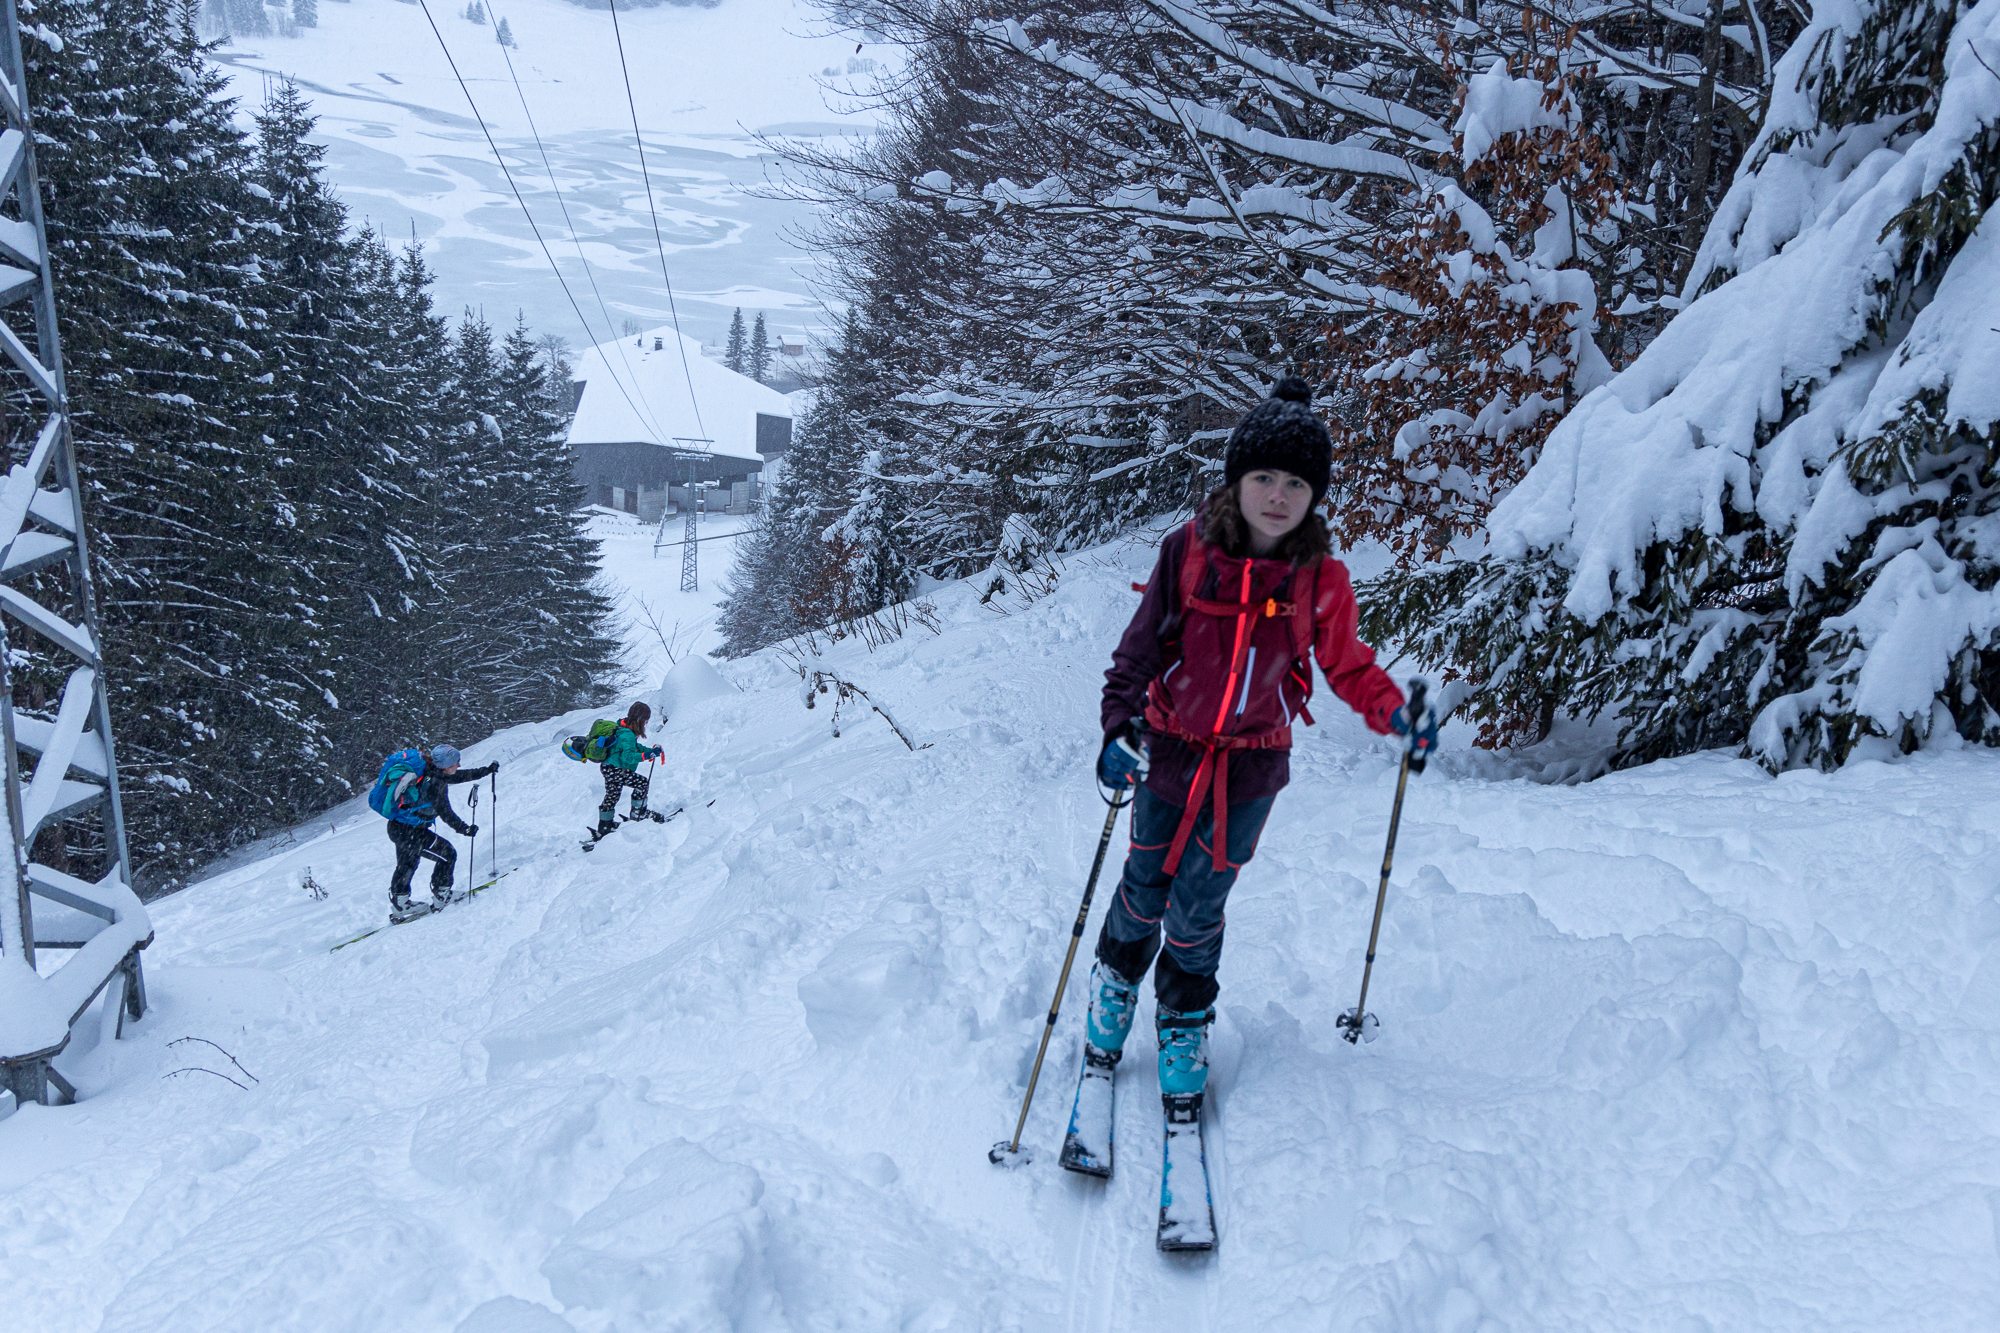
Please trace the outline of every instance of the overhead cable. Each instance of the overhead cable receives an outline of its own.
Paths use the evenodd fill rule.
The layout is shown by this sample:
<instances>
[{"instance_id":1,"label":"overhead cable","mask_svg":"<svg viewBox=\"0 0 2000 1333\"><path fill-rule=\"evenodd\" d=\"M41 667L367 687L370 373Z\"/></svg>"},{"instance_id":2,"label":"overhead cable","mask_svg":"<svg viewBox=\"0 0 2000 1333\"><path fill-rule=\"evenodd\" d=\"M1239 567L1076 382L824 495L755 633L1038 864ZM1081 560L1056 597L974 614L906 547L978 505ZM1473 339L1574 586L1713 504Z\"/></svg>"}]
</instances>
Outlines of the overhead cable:
<instances>
[{"instance_id":1,"label":"overhead cable","mask_svg":"<svg viewBox=\"0 0 2000 1333\"><path fill-rule=\"evenodd\" d=\"M502 44L501 49L527 123L542 160L565 224L596 301L604 318L608 341L615 342L620 360L646 408L645 422L653 432L657 443L667 443L660 421L645 393L643 383L625 352L623 335L612 334L612 317L594 276L594 271L582 249L580 236L568 211L566 202L545 144L540 135L525 97L525 93L506 46Z\"/></svg>"},{"instance_id":2,"label":"overhead cable","mask_svg":"<svg viewBox=\"0 0 2000 1333\"><path fill-rule=\"evenodd\" d=\"M438 41L447 61L478 124L534 235L587 337L592 337L588 322L562 274L527 205L459 69L425 0L417 0ZM613 372L611 377L637 418L648 421L650 415L642 411ZM611 370L610 362L605 359L607 371Z\"/></svg>"},{"instance_id":3,"label":"overhead cable","mask_svg":"<svg viewBox=\"0 0 2000 1333\"><path fill-rule=\"evenodd\" d=\"M681 334L674 295L664 253L664 245L650 184L650 178L623 45L616 0L608 0L627 99L633 127L660 264L690 397L701 433L708 434L702 419L686 354L685 339Z\"/></svg>"}]
</instances>

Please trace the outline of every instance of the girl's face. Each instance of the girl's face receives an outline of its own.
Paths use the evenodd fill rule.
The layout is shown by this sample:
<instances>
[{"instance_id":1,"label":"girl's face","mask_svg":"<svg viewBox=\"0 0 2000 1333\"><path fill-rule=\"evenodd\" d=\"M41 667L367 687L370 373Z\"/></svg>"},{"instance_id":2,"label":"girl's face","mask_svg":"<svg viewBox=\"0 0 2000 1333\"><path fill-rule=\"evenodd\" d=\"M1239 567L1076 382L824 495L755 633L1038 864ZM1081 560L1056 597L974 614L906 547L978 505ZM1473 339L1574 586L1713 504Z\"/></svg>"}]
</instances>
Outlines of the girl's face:
<instances>
[{"instance_id":1,"label":"girl's face","mask_svg":"<svg viewBox=\"0 0 2000 1333\"><path fill-rule=\"evenodd\" d=\"M1312 504L1313 492L1309 483L1294 474L1274 469L1258 469L1245 474L1238 483L1239 506L1251 530L1251 551L1254 556L1266 556L1304 520Z\"/></svg>"}]
</instances>

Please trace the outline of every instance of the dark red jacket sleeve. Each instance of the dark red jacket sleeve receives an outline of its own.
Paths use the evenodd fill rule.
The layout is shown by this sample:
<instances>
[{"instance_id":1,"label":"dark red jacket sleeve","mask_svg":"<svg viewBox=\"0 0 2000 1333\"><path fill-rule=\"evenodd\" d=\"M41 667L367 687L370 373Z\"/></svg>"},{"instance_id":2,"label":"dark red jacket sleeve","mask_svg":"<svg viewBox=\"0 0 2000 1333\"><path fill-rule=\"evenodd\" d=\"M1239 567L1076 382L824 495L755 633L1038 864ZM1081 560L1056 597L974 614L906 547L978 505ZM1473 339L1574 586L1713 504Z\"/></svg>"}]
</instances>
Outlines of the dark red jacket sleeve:
<instances>
[{"instance_id":1,"label":"dark red jacket sleeve","mask_svg":"<svg viewBox=\"0 0 2000 1333\"><path fill-rule=\"evenodd\" d=\"M1178 571L1187 540L1187 529L1183 524L1163 541L1156 565L1140 604L1113 654L1113 665L1106 673L1101 708L1101 726L1106 735L1132 717L1141 716L1145 711L1148 686L1159 675L1164 661L1163 640L1177 632L1179 623Z\"/></svg>"},{"instance_id":2,"label":"dark red jacket sleeve","mask_svg":"<svg viewBox=\"0 0 2000 1333\"><path fill-rule=\"evenodd\" d=\"M1316 589L1316 632L1315 655L1333 692L1363 717L1367 725L1378 734L1390 733L1389 716L1405 702L1403 694L1384 670L1376 665L1374 649L1358 639L1358 608L1346 567L1330 557L1323 566Z\"/></svg>"}]
</instances>

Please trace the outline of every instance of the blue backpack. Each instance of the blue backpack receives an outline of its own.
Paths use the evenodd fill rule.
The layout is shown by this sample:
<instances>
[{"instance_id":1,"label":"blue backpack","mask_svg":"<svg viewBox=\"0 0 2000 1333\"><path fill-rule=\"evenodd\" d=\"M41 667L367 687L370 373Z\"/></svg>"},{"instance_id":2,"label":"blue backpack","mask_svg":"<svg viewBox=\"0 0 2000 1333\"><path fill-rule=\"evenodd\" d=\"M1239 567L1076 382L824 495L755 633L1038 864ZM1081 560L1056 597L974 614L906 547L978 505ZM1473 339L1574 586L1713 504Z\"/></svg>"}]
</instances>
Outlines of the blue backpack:
<instances>
[{"instance_id":1,"label":"blue backpack","mask_svg":"<svg viewBox=\"0 0 2000 1333\"><path fill-rule=\"evenodd\" d=\"M408 803L409 790L422 775L426 764L425 755L418 748L409 748L394 753L384 761L367 801L372 810L395 822L417 825L428 823L429 803Z\"/></svg>"}]
</instances>

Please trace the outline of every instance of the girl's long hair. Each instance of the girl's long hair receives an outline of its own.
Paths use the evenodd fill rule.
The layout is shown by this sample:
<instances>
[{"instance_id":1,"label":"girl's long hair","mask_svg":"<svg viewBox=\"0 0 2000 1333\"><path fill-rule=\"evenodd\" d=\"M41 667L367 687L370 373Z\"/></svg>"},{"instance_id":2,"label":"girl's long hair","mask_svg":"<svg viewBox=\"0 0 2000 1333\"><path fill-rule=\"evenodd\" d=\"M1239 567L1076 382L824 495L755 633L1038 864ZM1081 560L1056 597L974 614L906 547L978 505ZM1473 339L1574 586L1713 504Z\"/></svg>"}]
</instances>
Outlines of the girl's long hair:
<instances>
[{"instance_id":1,"label":"girl's long hair","mask_svg":"<svg viewBox=\"0 0 2000 1333\"><path fill-rule=\"evenodd\" d=\"M1218 548L1231 558L1244 558L1250 551L1250 528L1240 506L1239 483L1221 485L1212 490L1204 503L1199 531L1203 541ZM1329 555L1332 549L1329 530L1320 509L1316 506L1308 510L1301 523L1283 538L1268 558L1286 560L1297 568Z\"/></svg>"},{"instance_id":2,"label":"girl's long hair","mask_svg":"<svg viewBox=\"0 0 2000 1333\"><path fill-rule=\"evenodd\" d=\"M644 738L650 717L650 707L642 701L633 703L625 719L639 737Z\"/></svg>"}]
</instances>

